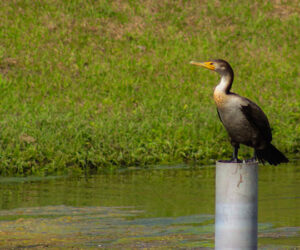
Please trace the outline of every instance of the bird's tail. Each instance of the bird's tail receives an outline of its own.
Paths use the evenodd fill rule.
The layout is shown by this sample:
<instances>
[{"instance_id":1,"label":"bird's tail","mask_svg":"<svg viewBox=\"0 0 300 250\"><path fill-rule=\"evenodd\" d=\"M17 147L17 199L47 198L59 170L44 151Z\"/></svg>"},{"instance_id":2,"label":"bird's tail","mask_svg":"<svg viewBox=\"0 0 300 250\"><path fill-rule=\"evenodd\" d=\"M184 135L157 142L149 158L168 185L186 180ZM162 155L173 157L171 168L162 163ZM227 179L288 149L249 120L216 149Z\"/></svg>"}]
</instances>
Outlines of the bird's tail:
<instances>
[{"instance_id":1,"label":"bird's tail","mask_svg":"<svg viewBox=\"0 0 300 250\"><path fill-rule=\"evenodd\" d=\"M263 164L265 161L269 162L269 164L273 165L277 165L281 163L286 163L289 161L287 157L282 153L274 146L271 144L270 144L264 149L260 150L256 150L256 155L259 161L261 161Z\"/></svg>"}]
</instances>

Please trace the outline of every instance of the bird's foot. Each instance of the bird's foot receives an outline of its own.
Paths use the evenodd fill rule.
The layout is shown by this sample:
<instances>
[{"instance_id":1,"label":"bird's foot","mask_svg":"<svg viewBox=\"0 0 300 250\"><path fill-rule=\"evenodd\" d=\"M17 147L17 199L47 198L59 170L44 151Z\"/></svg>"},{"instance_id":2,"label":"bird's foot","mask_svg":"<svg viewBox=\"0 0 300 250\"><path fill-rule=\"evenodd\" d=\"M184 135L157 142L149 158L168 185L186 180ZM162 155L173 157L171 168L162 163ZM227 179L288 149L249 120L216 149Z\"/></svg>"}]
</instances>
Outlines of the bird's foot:
<instances>
[{"instance_id":1,"label":"bird's foot","mask_svg":"<svg viewBox=\"0 0 300 250\"><path fill-rule=\"evenodd\" d=\"M234 158L230 160L219 160L219 162L226 163L242 163L242 161L241 160L237 158Z\"/></svg>"},{"instance_id":2,"label":"bird's foot","mask_svg":"<svg viewBox=\"0 0 300 250\"><path fill-rule=\"evenodd\" d=\"M246 160L247 163L257 162L257 158L256 157L252 157L252 158Z\"/></svg>"},{"instance_id":3,"label":"bird's foot","mask_svg":"<svg viewBox=\"0 0 300 250\"><path fill-rule=\"evenodd\" d=\"M230 161L233 163L242 163L243 161L237 158L234 158Z\"/></svg>"}]
</instances>

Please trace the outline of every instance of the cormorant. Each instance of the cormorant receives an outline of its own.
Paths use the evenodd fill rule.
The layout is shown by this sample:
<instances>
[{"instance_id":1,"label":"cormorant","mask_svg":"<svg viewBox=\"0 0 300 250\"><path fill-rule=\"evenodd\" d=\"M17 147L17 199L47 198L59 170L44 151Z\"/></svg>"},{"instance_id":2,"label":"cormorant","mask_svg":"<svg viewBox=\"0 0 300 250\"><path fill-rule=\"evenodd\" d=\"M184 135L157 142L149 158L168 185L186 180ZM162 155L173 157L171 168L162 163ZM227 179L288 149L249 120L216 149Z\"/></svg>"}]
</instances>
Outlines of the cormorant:
<instances>
[{"instance_id":1,"label":"cormorant","mask_svg":"<svg viewBox=\"0 0 300 250\"><path fill-rule=\"evenodd\" d=\"M221 59L214 60L203 62L198 62L190 61L191 64L204 67L220 74L221 78L219 84L215 87L213 96L217 107L217 111L220 119L228 133L231 139L231 144L234 148L233 154L233 158L230 162L241 162L238 158L238 151L240 144L243 144L254 148L254 156L251 160L256 161L256 158L263 163L266 161L273 165L277 165L288 161L284 154L279 151L276 147L271 144L272 136L269 122L266 116L259 106L250 100L230 91L234 77L233 71L229 63Z\"/></svg>"}]
</instances>

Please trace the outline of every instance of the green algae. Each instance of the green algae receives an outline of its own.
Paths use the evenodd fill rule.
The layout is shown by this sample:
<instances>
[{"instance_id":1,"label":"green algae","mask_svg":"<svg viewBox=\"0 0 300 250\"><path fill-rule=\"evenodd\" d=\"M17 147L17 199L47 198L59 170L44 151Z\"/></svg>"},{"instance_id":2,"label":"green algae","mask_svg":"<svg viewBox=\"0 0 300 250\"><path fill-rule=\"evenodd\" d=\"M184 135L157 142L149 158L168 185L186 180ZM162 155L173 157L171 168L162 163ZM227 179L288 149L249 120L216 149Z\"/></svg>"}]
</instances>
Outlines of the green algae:
<instances>
[{"instance_id":1,"label":"green algae","mask_svg":"<svg viewBox=\"0 0 300 250\"><path fill-rule=\"evenodd\" d=\"M168 249L181 248L186 249L205 248L209 249L214 247L214 167L208 167L194 168L165 167L155 170L145 170L137 169L107 173L79 178L50 178L30 180L0 182L0 247L5 249L24 248L42 249L46 248L55 249L146 249ZM274 168L266 166L260 166L259 185L260 189L259 198L259 247L294 248L298 246L300 235L299 199L298 195L300 175L300 165L287 165ZM10 193L9 198L5 195Z\"/></svg>"}]
</instances>

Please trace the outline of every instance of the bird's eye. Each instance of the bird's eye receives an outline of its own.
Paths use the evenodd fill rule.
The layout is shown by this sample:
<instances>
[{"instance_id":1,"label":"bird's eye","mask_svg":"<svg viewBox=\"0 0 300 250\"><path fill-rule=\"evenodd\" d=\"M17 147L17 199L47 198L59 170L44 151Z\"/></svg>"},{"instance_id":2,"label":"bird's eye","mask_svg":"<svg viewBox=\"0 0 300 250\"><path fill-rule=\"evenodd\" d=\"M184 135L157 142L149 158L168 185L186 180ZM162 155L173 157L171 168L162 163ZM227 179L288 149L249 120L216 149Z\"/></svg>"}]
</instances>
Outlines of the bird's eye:
<instances>
[{"instance_id":1,"label":"bird's eye","mask_svg":"<svg viewBox=\"0 0 300 250\"><path fill-rule=\"evenodd\" d=\"M210 65L213 65L213 62L210 62Z\"/></svg>"}]
</instances>

